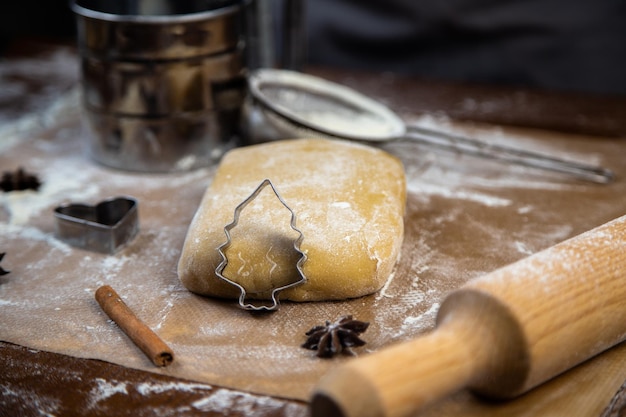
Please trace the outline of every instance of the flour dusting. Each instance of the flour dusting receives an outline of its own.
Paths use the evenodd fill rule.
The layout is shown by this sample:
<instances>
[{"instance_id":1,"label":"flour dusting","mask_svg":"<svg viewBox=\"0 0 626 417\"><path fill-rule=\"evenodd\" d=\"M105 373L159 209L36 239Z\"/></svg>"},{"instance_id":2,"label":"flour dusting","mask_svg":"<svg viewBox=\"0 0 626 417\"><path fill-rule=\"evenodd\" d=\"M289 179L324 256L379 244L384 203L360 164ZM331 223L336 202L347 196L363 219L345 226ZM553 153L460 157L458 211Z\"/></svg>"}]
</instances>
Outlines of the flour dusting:
<instances>
[{"instance_id":1,"label":"flour dusting","mask_svg":"<svg viewBox=\"0 0 626 417\"><path fill-rule=\"evenodd\" d=\"M123 382L119 383L115 381L110 382L105 380L101 378L96 378L95 381L96 385L91 391L90 395L91 401L90 408L94 407L100 402L105 400L114 395L120 394L124 395L128 394L127 384Z\"/></svg>"},{"instance_id":2,"label":"flour dusting","mask_svg":"<svg viewBox=\"0 0 626 417\"><path fill-rule=\"evenodd\" d=\"M11 224L0 223L0 231L8 236L11 236L33 242L43 242L53 248L69 255L72 251L71 247L63 242L55 238L53 234L44 232L38 228Z\"/></svg>"},{"instance_id":3,"label":"flour dusting","mask_svg":"<svg viewBox=\"0 0 626 417\"><path fill-rule=\"evenodd\" d=\"M434 323L434 320L439 309L440 305L438 302L434 302L427 311L423 313L416 316L407 316L404 320L401 326L397 332L394 336L397 337L407 334L416 333L420 330L432 327Z\"/></svg>"},{"instance_id":4,"label":"flour dusting","mask_svg":"<svg viewBox=\"0 0 626 417\"><path fill-rule=\"evenodd\" d=\"M50 208L52 203L60 204L65 201L85 201L99 194L100 188L94 181L85 181L87 175L76 175L84 161L71 160L46 162L42 161L40 166L32 166L38 171L43 183L38 191L29 190L0 194L0 203L9 214L9 224L18 225L25 225L31 217L41 215L42 211Z\"/></svg>"},{"instance_id":5,"label":"flour dusting","mask_svg":"<svg viewBox=\"0 0 626 417\"><path fill-rule=\"evenodd\" d=\"M223 410L228 410L232 413L240 413L248 417L264 416L271 409L280 407L284 404L275 398L264 396L255 396L245 393L237 393L229 390L219 389L206 397L191 403L194 408L204 412L219 412ZM292 406L294 417L307 414L307 410L301 407L296 406Z\"/></svg>"},{"instance_id":6,"label":"flour dusting","mask_svg":"<svg viewBox=\"0 0 626 417\"><path fill-rule=\"evenodd\" d=\"M447 198L461 199L478 203L491 207L501 207L508 206L512 204L511 200L498 197L479 192L471 192L461 189L455 189L445 185L427 184L422 183L420 184L410 184L408 188L409 191L414 192L420 195L435 195Z\"/></svg>"},{"instance_id":7,"label":"flour dusting","mask_svg":"<svg viewBox=\"0 0 626 417\"><path fill-rule=\"evenodd\" d=\"M140 394L145 396L155 394L155 393L159 394L170 391L189 392L194 392L213 389L210 385L205 384L181 382L153 383L149 382L138 384L135 388Z\"/></svg>"},{"instance_id":8,"label":"flour dusting","mask_svg":"<svg viewBox=\"0 0 626 417\"><path fill-rule=\"evenodd\" d=\"M208 185L215 180L216 167L175 174L138 174L108 169L94 164L81 153L82 134L78 125L77 98L73 91L42 117L21 120L0 127L0 161L9 169L22 162L29 171L37 173L43 184L39 192L27 191L0 195L0 252L8 252L1 265L12 272L0 279L0 331L3 339L34 348L109 361L128 367L180 377L196 382L144 382L137 384L97 379L91 387L92 410L105 409L119 397L187 394L193 397L177 410L262 416L268 409L279 409L289 416L306 416L304 404L288 405L270 396L306 400L314 383L338 362L321 361L300 346L308 328L349 313L372 324L365 335L367 351L376 351L392 343L412 339L433 328L438 309L446 295L473 278L482 276L566 239L577 232L614 217L624 208L616 196L626 195L622 181L599 188L535 170L399 142L380 147L402 160L407 182L408 197L403 225L405 236L396 267L382 279L383 289L371 296L330 303L294 303L283 300L279 313L255 317L238 309L235 301L201 297L188 291L177 277L177 266L187 231ZM140 233L130 244L114 255L98 254L69 246L55 238L53 211L57 205L73 202L92 204L117 195L131 195L139 201ZM542 140L500 128L473 128L431 115L414 120L423 126L461 133L466 130L488 141L535 149L585 162L617 160L623 146L600 140L591 152L573 138ZM99 308L92 294L102 284L112 285L134 312L174 348L177 360L168 370L157 369ZM373 228L351 213L355 207L352 199L332 197L330 202L317 208L314 216L295 203L298 225L312 228L311 218L324 215L349 250L357 250L353 229L368 234L362 248L367 257L382 257L371 249L379 239L388 239L390 230ZM358 161L336 155L328 156L325 164L313 163L306 169L319 170L319 176L304 176L302 182L312 190L320 190L320 181L340 181ZM241 202L259 182L246 166L239 173L252 176L243 189L228 189L233 201ZM56 403L48 399L23 397L24 401L34 402L43 415L56 415ZM364 178L349 185L355 194L370 190L372 178ZM389 203L390 190L381 190L380 200L367 206L375 211ZM263 169L286 161L268 153L262 162ZM325 246L328 230L304 236ZM219 239L223 238L223 226L232 220L232 207L226 219L219 220ZM8 396L24 396L19 390L0 386ZM599 247L615 237L607 234L592 243ZM276 184L283 197L290 196L290 187ZM377 166L374 175L385 175L389 166ZM554 266L564 259L539 259ZM244 395L229 388L257 393ZM195 237L199 245L207 234Z\"/></svg>"}]
</instances>

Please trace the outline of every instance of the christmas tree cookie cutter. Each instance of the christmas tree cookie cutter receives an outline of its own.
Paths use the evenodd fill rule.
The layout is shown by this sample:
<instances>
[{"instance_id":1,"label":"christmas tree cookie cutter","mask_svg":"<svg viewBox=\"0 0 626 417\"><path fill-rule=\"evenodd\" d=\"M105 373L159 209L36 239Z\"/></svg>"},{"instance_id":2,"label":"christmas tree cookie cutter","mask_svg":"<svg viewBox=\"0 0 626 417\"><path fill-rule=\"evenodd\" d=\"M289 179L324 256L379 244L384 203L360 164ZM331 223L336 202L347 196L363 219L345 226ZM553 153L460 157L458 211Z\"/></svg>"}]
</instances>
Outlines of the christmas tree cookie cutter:
<instances>
[{"instance_id":1,"label":"christmas tree cookie cutter","mask_svg":"<svg viewBox=\"0 0 626 417\"><path fill-rule=\"evenodd\" d=\"M296 226L296 214L292 208L288 205L278 192L272 182L268 179L264 179L261 183L252 193L235 208L233 221L225 226L224 230L226 237L226 241L217 248L222 260L216 268L215 273L218 278L225 282L238 288L239 292L238 303L239 307L246 310L257 311L274 311L278 309L280 305L278 297L281 291L306 283L307 279L302 268L304 263L307 259L306 253L301 250L301 243L304 239L304 235L300 229ZM297 232L298 236L293 242L293 247L300 256L295 265L299 278L285 285L275 287L271 289L270 296L270 304L254 304L246 300L248 294L246 288L239 283L229 278L224 275L224 270L228 264L228 258L224 252L232 244L232 239L230 231L238 224L243 209L249 204L269 185L275 196L291 215L290 224L291 229Z\"/></svg>"}]
</instances>

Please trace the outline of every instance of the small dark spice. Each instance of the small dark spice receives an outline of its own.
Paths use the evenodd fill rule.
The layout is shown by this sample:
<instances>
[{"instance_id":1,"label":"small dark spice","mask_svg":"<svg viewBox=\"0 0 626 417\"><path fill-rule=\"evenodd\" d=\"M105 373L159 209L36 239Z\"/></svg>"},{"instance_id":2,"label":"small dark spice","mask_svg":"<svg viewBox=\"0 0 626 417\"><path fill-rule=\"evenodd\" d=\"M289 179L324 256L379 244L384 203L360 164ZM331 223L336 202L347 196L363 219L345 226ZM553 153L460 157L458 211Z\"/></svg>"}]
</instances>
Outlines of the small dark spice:
<instances>
[{"instance_id":1,"label":"small dark spice","mask_svg":"<svg viewBox=\"0 0 626 417\"><path fill-rule=\"evenodd\" d=\"M329 358L340 352L353 353L349 348L363 346L366 342L359 338L360 334L366 331L369 325L368 322L354 320L351 315L347 315L333 323L326 321L325 325L316 326L306 332L307 340L301 347L312 350L317 350L317 356L321 358Z\"/></svg>"},{"instance_id":2,"label":"small dark spice","mask_svg":"<svg viewBox=\"0 0 626 417\"><path fill-rule=\"evenodd\" d=\"M3 172L0 182L0 189L5 192L28 190L33 190L37 191L42 184L36 175L27 172L20 166L15 172Z\"/></svg>"},{"instance_id":3,"label":"small dark spice","mask_svg":"<svg viewBox=\"0 0 626 417\"><path fill-rule=\"evenodd\" d=\"M0 265L0 276L8 274L11 271L4 270ZM1 262L5 255L5 253L0 253L0 262Z\"/></svg>"}]
</instances>

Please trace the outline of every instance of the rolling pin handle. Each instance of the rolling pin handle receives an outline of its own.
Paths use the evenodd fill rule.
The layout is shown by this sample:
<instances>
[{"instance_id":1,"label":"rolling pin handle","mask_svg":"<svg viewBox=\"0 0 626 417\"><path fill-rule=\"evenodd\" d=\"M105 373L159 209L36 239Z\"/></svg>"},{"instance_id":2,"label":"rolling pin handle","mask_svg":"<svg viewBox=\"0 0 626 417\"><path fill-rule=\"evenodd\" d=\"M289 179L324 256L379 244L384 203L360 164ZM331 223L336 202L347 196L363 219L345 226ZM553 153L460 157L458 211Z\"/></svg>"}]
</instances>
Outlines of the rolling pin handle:
<instances>
[{"instance_id":1,"label":"rolling pin handle","mask_svg":"<svg viewBox=\"0 0 626 417\"><path fill-rule=\"evenodd\" d=\"M312 417L404 417L439 399L468 387L497 396L518 388L524 381L528 371L529 361L523 334L519 325L504 305L489 295L475 290L459 290L450 295L439 309L437 327L429 334L409 342L401 343L349 362L331 372L320 380L311 400Z\"/></svg>"},{"instance_id":2,"label":"rolling pin handle","mask_svg":"<svg viewBox=\"0 0 626 417\"><path fill-rule=\"evenodd\" d=\"M457 391L468 385L474 379L476 374L488 359L470 338L464 336L469 334L456 326L444 325L428 335L408 343L399 344L377 353L362 357L357 361L352 361L323 378L311 401L312 417L377 417L386 416L401 417L440 397Z\"/></svg>"}]
</instances>

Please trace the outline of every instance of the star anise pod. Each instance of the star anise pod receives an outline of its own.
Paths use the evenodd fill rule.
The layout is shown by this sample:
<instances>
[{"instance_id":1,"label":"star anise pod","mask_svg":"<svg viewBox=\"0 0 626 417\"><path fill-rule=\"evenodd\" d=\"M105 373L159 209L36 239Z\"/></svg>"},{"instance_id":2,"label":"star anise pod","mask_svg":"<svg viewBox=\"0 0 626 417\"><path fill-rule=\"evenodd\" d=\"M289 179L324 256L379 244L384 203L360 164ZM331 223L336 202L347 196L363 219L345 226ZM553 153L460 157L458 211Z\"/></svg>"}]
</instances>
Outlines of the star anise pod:
<instances>
[{"instance_id":1,"label":"star anise pod","mask_svg":"<svg viewBox=\"0 0 626 417\"><path fill-rule=\"evenodd\" d=\"M41 185L41 183L36 175L26 172L21 166L14 172L3 172L2 176L0 179L0 190L7 192L25 190L31 189L37 191Z\"/></svg>"},{"instance_id":2,"label":"star anise pod","mask_svg":"<svg viewBox=\"0 0 626 417\"><path fill-rule=\"evenodd\" d=\"M337 354L345 351L351 353L350 348L355 347L363 346L366 342L359 338L360 334L366 331L370 323L352 319L352 315L347 315L332 323L326 320L325 325L316 326L306 332L307 340L301 347L312 350L317 350L317 356L321 358L329 358Z\"/></svg>"},{"instance_id":3,"label":"star anise pod","mask_svg":"<svg viewBox=\"0 0 626 417\"><path fill-rule=\"evenodd\" d=\"M0 265L0 276L8 274L11 271L4 270ZM0 263L5 255L5 253L0 253Z\"/></svg>"}]
</instances>

